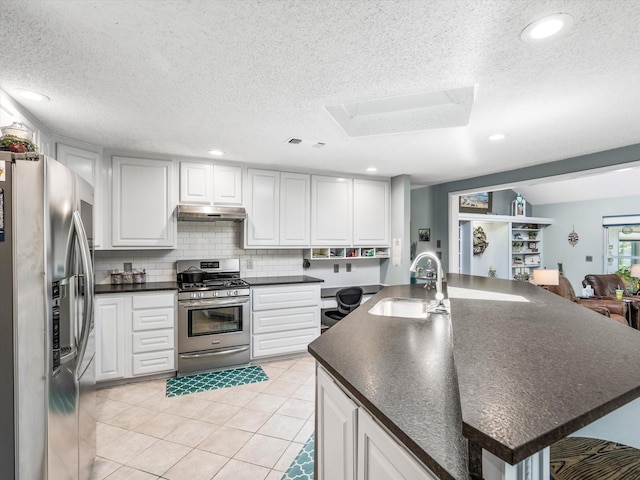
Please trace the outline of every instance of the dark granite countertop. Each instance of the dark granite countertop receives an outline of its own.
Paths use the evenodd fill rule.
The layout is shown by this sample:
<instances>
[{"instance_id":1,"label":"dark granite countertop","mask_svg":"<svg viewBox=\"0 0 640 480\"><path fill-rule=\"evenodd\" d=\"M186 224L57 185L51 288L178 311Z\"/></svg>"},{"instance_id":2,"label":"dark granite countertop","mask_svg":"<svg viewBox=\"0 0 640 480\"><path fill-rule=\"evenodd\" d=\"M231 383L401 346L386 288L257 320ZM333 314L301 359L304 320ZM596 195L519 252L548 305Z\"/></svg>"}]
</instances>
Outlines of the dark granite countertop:
<instances>
[{"instance_id":1,"label":"dark granite countertop","mask_svg":"<svg viewBox=\"0 0 640 480\"><path fill-rule=\"evenodd\" d=\"M175 282L147 282L149 283L135 284L121 284L117 285L107 284L99 284L95 285L95 294L121 293L148 292L150 291L178 290L178 284Z\"/></svg>"},{"instance_id":2,"label":"dark granite countertop","mask_svg":"<svg viewBox=\"0 0 640 480\"><path fill-rule=\"evenodd\" d=\"M348 288L348 286L344 286L340 287L330 287L321 289L321 298L330 298L334 297L339 290L344 288ZM356 286L360 286L363 290L364 295L369 295L374 294L380 291L385 286L376 284L374 285L353 285Z\"/></svg>"},{"instance_id":3,"label":"dark granite countertop","mask_svg":"<svg viewBox=\"0 0 640 480\"><path fill-rule=\"evenodd\" d=\"M304 275L298 276L281 276L259 277L242 278L251 286L263 286L283 284L308 283L322 283L324 280L317 278Z\"/></svg>"},{"instance_id":4,"label":"dark granite countertop","mask_svg":"<svg viewBox=\"0 0 640 480\"><path fill-rule=\"evenodd\" d=\"M424 297L426 292L421 285L389 286L310 344L308 351L419 458L441 478L467 478L466 441L481 447L509 463L514 464L634 399L640 397L640 362L636 361L640 347L640 331L634 330L528 283L462 275L449 274L447 283L450 297L454 365L449 362L450 339L435 327L437 322L370 315L367 310L384 297Z\"/></svg>"}]
</instances>

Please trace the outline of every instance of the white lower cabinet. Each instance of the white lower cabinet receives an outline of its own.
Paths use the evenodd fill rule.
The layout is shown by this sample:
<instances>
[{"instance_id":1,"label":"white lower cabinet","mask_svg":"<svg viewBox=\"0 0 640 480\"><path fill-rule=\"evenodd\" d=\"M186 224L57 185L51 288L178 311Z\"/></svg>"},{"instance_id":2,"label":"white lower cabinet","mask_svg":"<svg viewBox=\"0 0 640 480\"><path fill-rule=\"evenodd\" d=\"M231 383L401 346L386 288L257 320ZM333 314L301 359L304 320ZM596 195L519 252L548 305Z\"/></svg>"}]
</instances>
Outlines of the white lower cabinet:
<instances>
[{"instance_id":1,"label":"white lower cabinet","mask_svg":"<svg viewBox=\"0 0 640 480\"><path fill-rule=\"evenodd\" d=\"M97 344L96 349L96 381L105 381L166 372L175 371L175 292L150 292L120 295L97 295L96 300L96 318L95 323Z\"/></svg>"},{"instance_id":2,"label":"white lower cabinet","mask_svg":"<svg viewBox=\"0 0 640 480\"><path fill-rule=\"evenodd\" d=\"M94 325L96 341L96 381L102 381L120 379L125 377L125 297L110 295L100 295L95 298L95 316Z\"/></svg>"},{"instance_id":3,"label":"white lower cabinet","mask_svg":"<svg viewBox=\"0 0 640 480\"><path fill-rule=\"evenodd\" d=\"M317 402L316 439L318 480L436 480L436 476L417 460L361 406L349 397L332 377L318 364L317 373Z\"/></svg>"},{"instance_id":4,"label":"white lower cabinet","mask_svg":"<svg viewBox=\"0 0 640 480\"><path fill-rule=\"evenodd\" d=\"M306 351L308 344L320 335L320 285L315 284L295 284L274 286L252 287L252 312L251 345L252 359L278 355L297 353Z\"/></svg>"}]
</instances>

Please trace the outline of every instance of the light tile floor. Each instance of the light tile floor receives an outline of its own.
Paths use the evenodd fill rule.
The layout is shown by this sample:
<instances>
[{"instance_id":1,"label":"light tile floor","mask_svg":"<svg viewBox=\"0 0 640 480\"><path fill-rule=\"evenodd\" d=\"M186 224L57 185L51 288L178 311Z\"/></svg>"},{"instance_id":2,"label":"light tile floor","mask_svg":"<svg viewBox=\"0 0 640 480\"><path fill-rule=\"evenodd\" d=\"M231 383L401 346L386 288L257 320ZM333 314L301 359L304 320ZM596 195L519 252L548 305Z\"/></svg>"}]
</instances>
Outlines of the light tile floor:
<instances>
[{"instance_id":1,"label":"light tile floor","mask_svg":"<svg viewBox=\"0 0 640 480\"><path fill-rule=\"evenodd\" d=\"M259 363L269 377L269 381L170 398L165 397L165 379L128 384L98 390L97 456L91 480L280 480L314 430L315 390L315 362L309 354L297 358Z\"/></svg>"}]
</instances>

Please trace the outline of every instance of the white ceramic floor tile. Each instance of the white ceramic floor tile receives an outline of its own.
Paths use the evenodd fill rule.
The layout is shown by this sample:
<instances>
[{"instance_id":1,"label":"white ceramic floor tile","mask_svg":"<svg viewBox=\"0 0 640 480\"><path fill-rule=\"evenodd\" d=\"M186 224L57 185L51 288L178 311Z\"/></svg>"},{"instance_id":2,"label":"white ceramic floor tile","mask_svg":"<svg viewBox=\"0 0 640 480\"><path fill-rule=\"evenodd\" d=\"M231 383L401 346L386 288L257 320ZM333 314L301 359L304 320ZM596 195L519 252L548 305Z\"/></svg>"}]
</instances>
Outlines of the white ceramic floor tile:
<instances>
[{"instance_id":1,"label":"white ceramic floor tile","mask_svg":"<svg viewBox=\"0 0 640 480\"><path fill-rule=\"evenodd\" d=\"M268 365L262 365L263 371L266 373L270 380L275 380L285 372L288 370L285 368L280 368Z\"/></svg>"},{"instance_id":2,"label":"white ceramic floor tile","mask_svg":"<svg viewBox=\"0 0 640 480\"><path fill-rule=\"evenodd\" d=\"M121 464L108 460L98 456L94 462L93 468L90 480L103 480L109 475L122 466Z\"/></svg>"},{"instance_id":3,"label":"white ceramic floor tile","mask_svg":"<svg viewBox=\"0 0 640 480\"><path fill-rule=\"evenodd\" d=\"M284 471L271 470L269 474L267 476L265 480L281 480L285 473Z\"/></svg>"},{"instance_id":4,"label":"white ceramic floor tile","mask_svg":"<svg viewBox=\"0 0 640 480\"><path fill-rule=\"evenodd\" d=\"M194 449L170 469L161 477L171 480L210 480L229 460L229 458L197 449Z\"/></svg>"},{"instance_id":5,"label":"white ceramic floor tile","mask_svg":"<svg viewBox=\"0 0 640 480\"><path fill-rule=\"evenodd\" d=\"M232 417L241 410L241 407L215 402L209 402L210 404L205 410L201 411L197 419L203 421L218 425L222 425L228 421Z\"/></svg>"},{"instance_id":6,"label":"white ceramic floor tile","mask_svg":"<svg viewBox=\"0 0 640 480\"><path fill-rule=\"evenodd\" d=\"M290 369L278 377L278 380L287 382L296 383L300 385L305 383L310 377L314 376L314 373Z\"/></svg>"},{"instance_id":7,"label":"white ceramic floor tile","mask_svg":"<svg viewBox=\"0 0 640 480\"><path fill-rule=\"evenodd\" d=\"M106 422L115 416L123 412L132 406L129 404L109 399L106 399L101 405L97 412L97 417L98 421Z\"/></svg>"},{"instance_id":8,"label":"white ceramic floor tile","mask_svg":"<svg viewBox=\"0 0 640 480\"><path fill-rule=\"evenodd\" d=\"M279 379L274 381L262 392L269 394L282 396L289 397L297 391L300 386L300 383L295 383L284 381Z\"/></svg>"},{"instance_id":9,"label":"white ceramic floor tile","mask_svg":"<svg viewBox=\"0 0 640 480\"><path fill-rule=\"evenodd\" d=\"M136 427L134 430L141 433L158 438L163 438L184 422L187 420L183 417L163 412L158 412L149 420Z\"/></svg>"},{"instance_id":10,"label":"white ceramic floor tile","mask_svg":"<svg viewBox=\"0 0 640 480\"><path fill-rule=\"evenodd\" d=\"M234 455L234 458L240 460L270 468L273 468L290 444L289 441L267 436L256 434Z\"/></svg>"},{"instance_id":11,"label":"white ceramic floor tile","mask_svg":"<svg viewBox=\"0 0 640 480\"><path fill-rule=\"evenodd\" d=\"M193 448L162 440L160 440L134 458L127 462L128 466L157 475L161 475L179 461L193 449Z\"/></svg>"},{"instance_id":12,"label":"white ceramic floor tile","mask_svg":"<svg viewBox=\"0 0 640 480\"><path fill-rule=\"evenodd\" d=\"M98 455L107 459L118 463L125 464L130 460L145 450L158 441L158 439L132 431L128 432L104 446L97 452Z\"/></svg>"},{"instance_id":13,"label":"white ceramic floor tile","mask_svg":"<svg viewBox=\"0 0 640 480\"><path fill-rule=\"evenodd\" d=\"M278 410L276 413L282 415L305 419L306 420L310 414L314 412L315 404L311 401L302 400L294 398L289 398Z\"/></svg>"},{"instance_id":14,"label":"white ceramic floor tile","mask_svg":"<svg viewBox=\"0 0 640 480\"><path fill-rule=\"evenodd\" d=\"M157 480L159 477L156 475L141 471L127 466L123 466L107 477L107 480Z\"/></svg>"},{"instance_id":15,"label":"white ceramic floor tile","mask_svg":"<svg viewBox=\"0 0 640 480\"><path fill-rule=\"evenodd\" d=\"M283 396L266 394L267 393L260 393L250 402L245 407L248 408L265 412L270 413L274 413L284 404L288 397Z\"/></svg>"},{"instance_id":16,"label":"white ceramic floor tile","mask_svg":"<svg viewBox=\"0 0 640 480\"><path fill-rule=\"evenodd\" d=\"M96 428L96 434L97 448L99 449L117 438L118 438L125 434L128 430L122 428L99 422L98 421Z\"/></svg>"},{"instance_id":17,"label":"white ceramic floor tile","mask_svg":"<svg viewBox=\"0 0 640 480\"><path fill-rule=\"evenodd\" d=\"M260 466L233 459L231 459L212 480L264 480L270 472L270 469Z\"/></svg>"},{"instance_id":18,"label":"white ceramic floor tile","mask_svg":"<svg viewBox=\"0 0 640 480\"><path fill-rule=\"evenodd\" d=\"M177 402L164 410L165 412L190 418L199 418L204 411L208 410L211 406L212 402L189 395L185 395L177 397Z\"/></svg>"},{"instance_id":19,"label":"white ceramic floor tile","mask_svg":"<svg viewBox=\"0 0 640 480\"><path fill-rule=\"evenodd\" d=\"M235 406L244 407L258 395L257 392L242 390L234 388L228 388L226 393L217 400L218 403L222 403Z\"/></svg>"},{"instance_id":20,"label":"white ceramic floor tile","mask_svg":"<svg viewBox=\"0 0 640 480\"><path fill-rule=\"evenodd\" d=\"M277 414L274 414L258 431L257 433L290 441L294 439L304 424L306 420Z\"/></svg>"},{"instance_id":21,"label":"white ceramic floor tile","mask_svg":"<svg viewBox=\"0 0 640 480\"><path fill-rule=\"evenodd\" d=\"M153 418L157 413L151 410L137 406L131 406L130 408L107 420L104 422L112 425L129 430L133 430L138 426Z\"/></svg>"},{"instance_id":22,"label":"white ceramic floor tile","mask_svg":"<svg viewBox=\"0 0 640 480\"><path fill-rule=\"evenodd\" d=\"M237 452L253 435L251 432L248 432L223 426L199 444L198 449L204 450L209 452L228 457L233 457Z\"/></svg>"},{"instance_id":23,"label":"white ceramic floor tile","mask_svg":"<svg viewBox=\"0 0 640 480\"><path fill-rule=\"evenodd\" d=\"M247 408L243 408L226 422L224 426L252 432L256 432L270 417L271 413L254 410Z\"/></svg>"},{"instance_id":24,"label":"white ceramic floor tile","mask_svg":"<svg viewBox=\"0 0 640 480\"><path fill-rule=\"evenodd\" d=\"M315 427L315 422L314 418L309 419L311 420L307 420L301 429L296 436L293 441L300 443L306 443L310 436L314 433Z\"/></svg>"},{"instance_id":25,"label":"white ceramic floor tile","mask_svg":"<svg viewBox=\"0 0 640 480\"><path fill-rule=\"evenodd\" d=\"M315 385L306 385L302 384L291 396L293 398L309 401L315 401Z\"/></svg>"},{"instance_id":26,"label":"white ceramic floor tile","mask_svg":"<svg viewBox=\"0 0 640 480\"><path fill-rule=\"evenodd\" d=\"M218 425L193 419L185 419L185 421L178 426L163 439L191 447L195 447L220 428Z\"/></svg>"},{"instance_id":27,"label":"white ceramic floor tile","mask_svg":"<svg viewBox=\"0 0 640 480\"><path fill-rule=\"evenodd\" d=\"M275 469L279 471L284 471L286 472L291 464L295 459L300 451L305 445L301 443L291 442L285 451L281 456L273 467Z\"/></svg>"}]
</instances>

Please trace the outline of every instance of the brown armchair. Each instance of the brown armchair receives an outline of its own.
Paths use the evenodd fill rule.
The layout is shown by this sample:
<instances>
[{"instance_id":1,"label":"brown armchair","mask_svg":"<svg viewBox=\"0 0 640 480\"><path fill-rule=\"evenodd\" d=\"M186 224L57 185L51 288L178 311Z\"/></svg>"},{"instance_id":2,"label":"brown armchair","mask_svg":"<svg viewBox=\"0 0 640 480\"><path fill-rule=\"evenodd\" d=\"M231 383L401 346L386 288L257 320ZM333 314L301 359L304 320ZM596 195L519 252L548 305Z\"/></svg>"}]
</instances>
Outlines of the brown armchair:
<instances>
[{"instance_id":1,"label":"brown armchair","mask_svg":"<svg viewBox=\"0 0 640 480\"><path fill-rule=\"evenodd\" d=\"M569 280L560 274L559 281L559 285L546 287L549 291L578 304L609 317L613 320L628 325L627 316L627 303L613 299L578 299Z\"/></svg>"},{"instance_id":2,"label":"brown armchair","mask_svg":"<svg viewBox=\"0 0 640 480\"><path fill-rule=\"evenodd\" d=\"M583 287L590 285L593 289L595 297L598 297L615 300L616 298L616 289L623 289L623 303L628 303L630 310L631 327L638 329L640 326L640 297L635 296L628 291L624 282L617 274L587 274L582 282Z\"/></svg>"}]
</instances>

